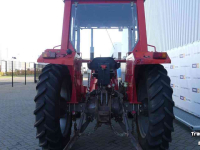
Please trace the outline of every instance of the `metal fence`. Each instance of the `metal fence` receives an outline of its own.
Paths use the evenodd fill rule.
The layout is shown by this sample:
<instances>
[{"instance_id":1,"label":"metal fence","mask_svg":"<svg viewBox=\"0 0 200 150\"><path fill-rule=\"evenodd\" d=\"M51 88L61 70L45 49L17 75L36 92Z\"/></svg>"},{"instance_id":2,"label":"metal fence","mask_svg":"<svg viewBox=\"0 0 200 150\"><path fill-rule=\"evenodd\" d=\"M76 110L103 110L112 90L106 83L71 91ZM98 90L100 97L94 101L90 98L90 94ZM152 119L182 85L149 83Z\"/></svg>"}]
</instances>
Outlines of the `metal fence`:
<instances>
[{"instance_id":1,"label":"metal fence","mask_svg":"<svg viewBox=\"0 0 200 150\"><path fill-rule=\"evenodd\" d=\"M26 85L29 82L36 83L41 72L45 65L46 64L38 64L31 62L27 62L9 61L0 61L0 86L3 85L8 84L12 84L12 88L13 87L15 83L22 83Z\"/></svg>"}]
</instances>

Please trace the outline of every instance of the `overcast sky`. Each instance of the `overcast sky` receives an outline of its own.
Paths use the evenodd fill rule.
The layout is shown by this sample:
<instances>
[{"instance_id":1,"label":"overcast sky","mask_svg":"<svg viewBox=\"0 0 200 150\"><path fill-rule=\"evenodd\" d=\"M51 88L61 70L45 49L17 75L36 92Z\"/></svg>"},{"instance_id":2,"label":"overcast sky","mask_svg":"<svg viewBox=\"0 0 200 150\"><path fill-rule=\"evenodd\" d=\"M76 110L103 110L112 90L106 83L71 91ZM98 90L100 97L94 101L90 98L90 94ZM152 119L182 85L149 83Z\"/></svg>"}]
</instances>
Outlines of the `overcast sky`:
<instances>
[{"instance_id":1,"label":"overcast sky","mask_svg":"<svg viewBox=\"0 0 200 150\"><path fill-rule=\"evenodd\" d=\"M8 55L9 59L14 56L23 61L35 61L39 54L47 48L51 48L56 45L60 45L61 41L62 26L63 18L64 4L62 0L0 0L0 47L2 58L5 59Z\"/></svg>"},{"instance_id":2,"label":"overcast sky","mask_svg":"<svg viewBox=\"0 0 200 150\"><path fill-rule=\"evenodd\" d=\"M57 45L61 45L62 26L63 20L64 4L62 0L0 0L0 51L1 59L7 59L9 60L13 57L17 57L18 61L36 62L39 55L46 49L50 49ZM94 38L95 56L111 56L112 51L113 47L106 30L101 30L99 31L94 31ZM89 58L90 45L91 43L90 32L86 32L82 31L81 40L81 50L85 50L84 51L83 57ZM122 33L118 32L118 30L110 30L109 33L112 40L113 44L118 42L122 43ZM125 40L125 45L129 44ZM127 36L127 32L125 35Z\"/></svg>"}]
</instances>

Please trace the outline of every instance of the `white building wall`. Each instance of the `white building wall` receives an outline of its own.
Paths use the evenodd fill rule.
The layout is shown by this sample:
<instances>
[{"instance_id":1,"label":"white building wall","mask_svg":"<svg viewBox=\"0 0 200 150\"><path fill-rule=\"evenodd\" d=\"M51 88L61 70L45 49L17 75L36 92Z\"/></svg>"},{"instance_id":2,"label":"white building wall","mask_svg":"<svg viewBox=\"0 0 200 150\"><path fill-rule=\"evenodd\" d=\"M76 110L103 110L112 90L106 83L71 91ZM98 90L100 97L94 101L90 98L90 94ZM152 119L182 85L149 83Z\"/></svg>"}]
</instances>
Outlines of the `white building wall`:
<instances>
[{"instance_id":1,"label":"white building wall","mask_svg":"<svg viewBox=\"0 0 200 150\"><path fill-rule=\"evenodd\" d=\"M158 51L165 51L178 47L183 46L196 41L200 40L200 0L146 0L145 5L146 24L148 44L155 45Z\"/></svg>"}]
</instances>

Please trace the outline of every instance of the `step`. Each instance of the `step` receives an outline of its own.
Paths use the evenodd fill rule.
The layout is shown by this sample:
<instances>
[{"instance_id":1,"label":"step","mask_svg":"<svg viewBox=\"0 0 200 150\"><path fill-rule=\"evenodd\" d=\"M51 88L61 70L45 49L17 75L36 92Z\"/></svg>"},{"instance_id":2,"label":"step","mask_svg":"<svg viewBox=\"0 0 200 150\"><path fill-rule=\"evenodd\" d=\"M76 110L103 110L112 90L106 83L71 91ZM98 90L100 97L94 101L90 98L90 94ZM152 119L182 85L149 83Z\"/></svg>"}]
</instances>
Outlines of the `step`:
<instances>
[{"instance_id":1,"label":"step","mask_svg":"<svg viewBox=\"0 0 200 150\"><path fill-rule=\"evenodd\" d=\"M175 107L174 106L174 110L175 118L182 123L191 128L191 130L196 131L200 131L200 118L193 115L179 108Z\"/></svg>"}]
</instances>

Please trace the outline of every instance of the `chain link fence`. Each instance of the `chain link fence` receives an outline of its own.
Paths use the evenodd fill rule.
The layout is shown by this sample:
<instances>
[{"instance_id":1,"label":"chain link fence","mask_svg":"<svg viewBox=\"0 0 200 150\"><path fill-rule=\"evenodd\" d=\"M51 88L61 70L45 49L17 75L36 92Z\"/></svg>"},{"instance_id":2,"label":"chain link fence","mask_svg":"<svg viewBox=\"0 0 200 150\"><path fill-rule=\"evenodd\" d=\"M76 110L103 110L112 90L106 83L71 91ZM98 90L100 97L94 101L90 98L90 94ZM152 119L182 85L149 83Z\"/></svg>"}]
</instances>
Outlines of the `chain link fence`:
<instances>
[{"instance_id":1,"label":"chain link fence","mask_svg":"<svg viewBox=\"0 0 200 150\"><path fill-rule=\"evenodd\" d=\"M35 84L38 80L38 78L42 70L45 66L45 64L37 64L33 62L27 62L9 61L0 61L0 86L3 85L8 84L12 84L12 88L13 87L15 83L22 83L26 85L28 83L34 82Z\"/></svg>"}]
</instances>

